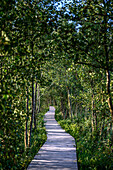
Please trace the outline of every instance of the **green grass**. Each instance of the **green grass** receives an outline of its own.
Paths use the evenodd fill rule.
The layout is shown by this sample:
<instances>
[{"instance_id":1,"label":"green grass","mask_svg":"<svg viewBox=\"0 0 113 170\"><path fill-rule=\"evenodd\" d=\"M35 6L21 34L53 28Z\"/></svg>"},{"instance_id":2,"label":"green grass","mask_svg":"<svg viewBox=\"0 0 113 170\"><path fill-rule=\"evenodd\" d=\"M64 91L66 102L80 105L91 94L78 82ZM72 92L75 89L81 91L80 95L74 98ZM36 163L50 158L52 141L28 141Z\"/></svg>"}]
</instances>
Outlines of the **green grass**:
<instances>
[{"instance_id":1,"label":"green grass","mask_svg":"<svg viewBox=\"0 0 113 170\"><path fill-rule=\"evenodd\" d=\"M78 124L78 121L75 117L72 122L70 119L63 120L63 119L60 112L59 114L56 110L56 119L63 129L67 130L65 131L67 132L75 138L77 150L77 154L78 164L79 170L112 170L113 168L113 154L110 147L106 141L107 140L101 139L95 132L92 136L91 132L91 128L90 123L87 119L87 122L81 119Z\"/></svg>"},{"instance_id":2,"label":"green grass","mask_svg":"<svg viewBox=\"0 0 113 170\"><path fill-rule=\"evenodd\" d=\"M26 150L25 151L24 144L24 131L21 131L21 129L19 130L23 133L20 134L22 135L18 137L17 140L12 139L9 138L5 140L5 145L3 146L2 144L2 148L0 151L0 170L23 170L27 169L27 168L29 164L32 160L36 154L45 142L47 139L46 130L44 126L44 115L46 112L46 110L44 110L43 113L38 113L37 116L37 128L32 130L31 145L31 147L26 148ZM24 127L21 128L24 129ZM15 137L14 137L15 139L17 138ZM28 126L29 128L29 123Z\"/></svg>"},{"instance_id":3,"label":"green grass","mask_svg":"<svg viewBox=\"0 0 113 170\"><path fill-rule=\"evenodd\" d=\"M39 113L39 115L37 117L37 129L35 130L33 130L32 134L31 143L32 143L31 147L26 149L26 150L23 154L23 158L20 165L20 169L27 169L27 168L29 164L37 153L42 146L45 142L47 139L46 130L44 126L44 122L43 117L45 113Z\"/></svg>"}]
</instances>

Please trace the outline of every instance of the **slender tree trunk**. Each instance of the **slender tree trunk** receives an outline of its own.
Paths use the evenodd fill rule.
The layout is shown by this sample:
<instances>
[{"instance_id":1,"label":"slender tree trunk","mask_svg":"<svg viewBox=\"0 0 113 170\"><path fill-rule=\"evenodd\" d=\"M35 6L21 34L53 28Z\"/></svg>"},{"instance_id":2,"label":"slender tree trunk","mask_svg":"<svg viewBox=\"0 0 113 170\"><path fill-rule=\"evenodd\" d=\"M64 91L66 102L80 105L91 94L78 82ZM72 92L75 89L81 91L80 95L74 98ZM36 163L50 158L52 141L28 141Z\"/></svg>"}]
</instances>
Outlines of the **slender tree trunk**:
<instances>
[{"instance_id":1,"label":"slender tree trunk","mask_svg":"<svg viewBox=\"0 0 113 170\"><path fill-rule=\"evenodd\" d=\"M97 132L97 112L95 112L95 129Z\"/></svg>"},{"instance_id":2,"label":"slender tree trunk","mask_svg":"<svg viewBox=\"0 0 113 170\"><path fill-rule=\"evenodd\" d=\"M34 117L35 110L35 104L34 91L34 80L32 80L32 110L33 120L34 122L34 120L35 115Z\"/></svg>"},{"instance_id":3,"label":"slender tree trunk","mask_svg":"<svg viewBox=\"0 0 113 170\"><path fill-rule=\"evenodd\" d=\"M61 101L60 99L61 105L61 110L60 108L63 118L65 119L64 107L63 100L63 93L61 93Z\"/></svg>"},{"instance_id":4,"label":"slender tree trunk","mask_svg":"<svg viewBox=\"0 0 113 170\"><path fill-rule=\"evenodd\" d=\"M29 100L28 91L28 87L27 90L27 95L26 108L27 115L26 116L25 129L24 139L25 145L25 150L28 144L28 127L27 129L28 124L28 120L29 108Z\"/></svg>"},{"instance_id":5,"label":"slender tree trunk","mask_svg":"<svg viewBox=\"0 0 113 170\"><path fill-rule=\"evenodd\" d=\"M38 90L35 90L35 94L36 106L36 113L38 113L39 103L38 105L39 101L39 89L38 82L37 85L36 85L38 89Z\"/></svg>"},{"instance_id":6,"label":"slender tree trunk","mask_svg":"<svg viewBox=\"0 0 113 170\"><path fill-rule=\"evenodd\" d=\"M108 69L106 72L107 81L106 85L108 98L108 104L110 111L112 120L111 121L112 123L111 124L112 138L112 143L113 141L113 107L111 95L110 88L110 72Z\"/></svg>"},{"instance_id":7,"label":"slender tree trunk","mask_svg":"<svg viewBox=\"0 0 113 170\"><path fill-rule=\"evenodd\" d=\"M29 131L28 144L29 148L31 145L31 138L32 128L34 117L34 81L32 77L32 113L30 121L30 127Z\"/></svg>"},{"instance_id":8,"label":"slender tree trunk","mask_svg":"<svg viewBox=\"0 0 113 170\"><path fill-rule=\"evenodd\" d=\"M38 84L37 99L36 110L37 113L41 112L40 111L40 85ZM48 105L49 107L49 102Z\"/></svg>"},{"instance_id":9,"label":"slender tree trunk","mask_svg":"<svg viewBox=\"0 0 113 170\"><path fill-rule=\"evenodd\" d=\"M113 120L113 106L111 97L110 86L110 71L108 69L106 72L107 81L106 85L108 97L108 104L112 118L112 122Z\"/></svg>"},{"instance_id":10,"label":"slender tree trunk","mask_svg":"<svg viewBox=\"0 0 113 170\"><path fill-rule=\"evenodd\" d=\"M3 57L2 55L0 60L1 64L0 73L1 77L0 75L1 87L2 92L3 90L3 63L2 59L3 61Z\"/></svg>"},{"instance_id":11,"label":"slender tree trunk","mask_svg":"<svg viewBox=\"0 0 113 170\"><path fill-rule=\"evenodd\" d=\"M111 121L112 123L112 130L111 128L112 134L112 141L111 142L113 146L113 107L111 95L110 86L110 78L109 63L109 56L108 52L107 39L107 22L108 24L107 16L107 12L105 16L104 14L104 48L106 60L106 68L107 66L106 73L106 87L108 98L108 104L112 119ZM106 7L106 4L104 0L103 2L105 7Z\"/></svg>"},{"instance_id":12,"label":"slender tree trunk","mask_svg":"<svg viewBox=\"0 0 113 170\"><path fill-rule=\"evenodd\" d=\"M30 119L30 127L28 137L28 147L32 146L31 145L31 138L32 128L33 118L33 114Z\"/></svg>"},{"instance_id":13,"label":"slender tree trunk","mask_svg":"<svg viewBox=\"0 0 113 170\"><path fill-rule=\"evenodd\" d=\"M68 109L66 107L65 112L65 119L69 118L68 117Z\"/></svg>"},{"instance_id":14,"label":"slender tree trunk","mask_svg":"<svg viewBox=\"0 0 113 170\"><path fill-rule=\"evenodd\" d=\"M94 93L92 96L92 132L94 132Z\"/></svg>"},{"instance_id":15,"label":"slender tree trunk","mask_svg":"<svg viewBox=\"0 0 113 170\"><path fill-rule=\"evenodd\" d=\"M69 88L67 88L68 100L68 108L69 112L69 116L72 120L72 112L71 107L70 94Z\"/></svg>"},{"instance_id":16,"label":"slender tree trunk","mask_svg":"<svg viewBox=\"0 0 113 170\"><path fill-rule=\"evenodd\" d=\"M36 130L36 115L37 109L36 111L37 99L37 83L36 81L35 88L35 97L34 101L35 99L34 103L35 107L34 105L34 127Z\"/></svg>"}]
</instances>

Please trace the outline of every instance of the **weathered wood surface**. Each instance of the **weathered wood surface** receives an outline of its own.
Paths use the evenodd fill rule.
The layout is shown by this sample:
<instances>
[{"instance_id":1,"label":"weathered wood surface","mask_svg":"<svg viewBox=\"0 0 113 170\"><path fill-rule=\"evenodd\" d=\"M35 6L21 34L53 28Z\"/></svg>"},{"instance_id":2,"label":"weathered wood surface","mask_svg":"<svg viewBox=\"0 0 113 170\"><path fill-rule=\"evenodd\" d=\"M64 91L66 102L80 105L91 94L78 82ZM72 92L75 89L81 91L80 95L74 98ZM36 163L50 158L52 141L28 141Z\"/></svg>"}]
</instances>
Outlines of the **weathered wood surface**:
<instances>
[{"instance_id":1,"label":"weathered wood surface","mask_svg":"<svg viewBox=\"0 0 113 170\"><path fill-rule=\"evenodd\" d=\"M77 162L76 151L75 142L74 138L67 133L59 126L54 117L55 113L55 111L54 107L50 106L50 110L45 114L45 118L46 124L45 122L47 133L47 140L45 143L34 158L29 165L27 170L53 170L51 169L58 170L72 170L70 169L78 170L77 166Z\"/></svg>"}]
</instances>

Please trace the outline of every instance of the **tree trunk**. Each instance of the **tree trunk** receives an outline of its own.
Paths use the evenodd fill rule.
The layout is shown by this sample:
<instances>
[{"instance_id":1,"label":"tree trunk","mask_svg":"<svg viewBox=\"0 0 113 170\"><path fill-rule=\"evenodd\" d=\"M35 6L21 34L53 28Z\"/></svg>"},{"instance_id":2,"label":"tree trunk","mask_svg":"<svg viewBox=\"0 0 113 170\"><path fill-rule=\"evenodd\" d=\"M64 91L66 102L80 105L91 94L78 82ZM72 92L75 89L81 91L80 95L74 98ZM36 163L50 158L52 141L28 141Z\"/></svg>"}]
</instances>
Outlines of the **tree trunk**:
<instances>
[{"instance_id":1,"label":"tree trunk","mask_svg":"<svg viewBox=\"0 0 113 170\"><path fill-rule=\"evenodd\" d=\"M34 80L32 80L32 110L33 120L34 122L34 119L35 115L34 117L35 106L34 93Z\"/></svg>"},{"instance_id":2,"label":"tree trunk","mask_svg":"<svg viewBox=\"0 0 113 170\"><path fill-rule=\"evenodd\" d=\"M95 129L97 132L97 112L95 112L95 117L94 115L95 119Z\"/></svg>"},{"instance_id":3,"label":"tree trunk","mask_svg":"<svg viewBox=\"0 0 113 170\"><path fill-rule=\"evenodd\" d=\"M30 123L30 127L28 137L28 147L32 146L31 145L31 138L32 128L33 116L32 114L31 116Z\"/></svg>"},{"instance_id":4,"label":"tree trunk","mask_svg":"<svg viewBox=\"0 0 113 170\"><path fill-rule=\"evenodd\" d=\"M69 88L67 88L68 100L68 108L69 112L69 116L72 120L72 113L71 106L70 93Z\"/></svg>"},{"instance_id":5,"label":"tree trunk","mask_svg":"<svg viewBox=\"0 0 113 170\"><path fill-rule=\"evenodd\" d=\"M94 92L92 95L92 134L94 131Z\"/></svg>"},{"instance_id":6,"label":"tree trunk","mask_svg":"<svg viewBox=\"0 0 113 170\"><path fill-rule=\"evenodd\" d=\"M108 70L106 70L106 76L107 80L106 84L108 99L108 104L110 111L112 119L111 122L111 127L112 135L112 139L111 143L113 144L113 107L111 95L110 88L110 71Z\"/></svg>"},{"instance_id":7,"label":"tree trunk","mask_svg":"<svg viewBox=\"0 0 113 170\"><path fill-rule=\"evenodd\" d=\"M34 101L35 99L34 103L35 107L34 105L34 129L36 129L36 117L37 109L36 111L37 99L37 83L36 81L35 88L35 97Z\"/></svg>"},{"instance_id":8,"label":"tree trunk","mask_svg":"<svg viewBox=\"0 0 113 170\"><path fill-rule=\"evenodd\" d=\"M29 136L28 140L29 138L28 143L29 148L31 145L31 140L32 126L34 118L34 81L32 77L32 113L30 123Z\"/></svg>"},{"instance_id":9,"label":"tree trunk","mask_svg":"<svg viewBox=\"0 0 113 170\"><path fill-rule=\"evenodd\" d=\"M60 99L61 105L61 110L60 108L63 118L65 119L64 107L63 100L63 93L61 93L61 101Z\"/></svg>"},{"instance_id":10,"label":"tree trunk","mask_svg":"<svg viewBox=\"0 0 113 170\"><path fill-rule=\"evenodd\" d=\"M111 95L110 88L110 78L109 63L109 56L108 52L107 37L107 28L108 30L107 23L108 23L107 12L104 16L104 49L106 60L106 87L108 99L108 104L112 119L111 121L112 123L112 128L111 126L112 130L111 128L112 134L111 145L113 145L113 107ZM104 5L105 8L106 6L106 5L105 1L103 1Z\"/></svg>"},{"instance_id":11,"label":"tree trunk","mask_svg":"<svg viewBox=\"0 0 113 170\"><path fill-rule=\"evenodd\" d=\"M25 128L24 140L25 146L25 150L28 144L28 133L27 135L28 131L28 127L27 129L28 123L28 119L29 109L28 105L29 107L29 100L28 91L28 87L27 90L27 95L26 108L26 113L27 113L26 117Z\"/></svg>"},{"instance_id":12,"label":"tree trunk","mask_svg":"<svg viewBox=\"0 0 113 170\"><path fill-rule=\"evenodd\" d=\"M38 89L37 92L36 96L37 94L36 101L36 113L39 113L40 111L40 88L39 84L37 84ZM49 102L48 105L49 107Z\"/></svg>"},{"instance_id":13,"label":"tree trunk","mask_svg":"<svg viewBox=\"0 0 113 170\"><path fill-rule=\"evenodd\" d=\"M0 77L1 82L1 89L3 92L3 63L2 59L3 61L3 57L2 55L0 60L1 64L1 70L0 68L1 72L0 74L1 76L0 75L1 79Z\"/></svg>"}]
</instances>

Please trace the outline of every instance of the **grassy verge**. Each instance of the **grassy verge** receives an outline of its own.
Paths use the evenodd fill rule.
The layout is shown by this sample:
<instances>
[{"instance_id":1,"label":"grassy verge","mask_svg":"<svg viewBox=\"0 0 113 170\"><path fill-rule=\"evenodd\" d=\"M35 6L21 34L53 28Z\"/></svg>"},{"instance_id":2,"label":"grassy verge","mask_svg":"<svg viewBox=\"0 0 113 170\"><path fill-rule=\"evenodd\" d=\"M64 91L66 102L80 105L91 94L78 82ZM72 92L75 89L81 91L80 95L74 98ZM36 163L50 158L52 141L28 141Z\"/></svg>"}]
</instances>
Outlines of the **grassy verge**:
<instances>
[{"instance_id":1,"label":"grassy verge","mask_svg":"<svg viewBox=\"0 0 113 170\"><path fill-rule=\"evenodd\" d=\"M20 165L20 169L27 169L27 168L29 164L37 153L42 146L45 142L47 139L46 130L44 126L44 122L43 118L45 113L39 113L39 115L37 117L37 129L33 130L32 135L32 139L31 143L32 143L31 147L26 149L27 150L23 153Z\"/></svg>"},{"instance_id":2,"label":"grassy verge","mask_svg":"<svg viewBox=\"0 0 113 170\"><path fill-rule=\"evenodd\" d=\"M35 130L33 127L32 131L31 142L31 147L29 147L25 149L24 142L24 123L23 125L22 122L13 122L14 125L18 125L18 123L22 123L18 126L12 126L9 130L11 134L8 136L3 135L2 139L3 137L2 144L0 140L0 170L26 170L29 164L32 160L41 147L45 142L47 139L46 130L44 124L44 115L47 111L49 109L43 109L42 112L38 113L36 116L37 123L37 127ZM29 132L30 122L30 121L28 121L28 130Z\"/></svg>"},{"instance_id":3,"label":"grassy verge","mask_svg":"<svg viewBox=\"0 0 113 170\"><path fill-rule=\"evenodd\" d=\"M99 134L94 133L92 137L92 135L90 129L90 123L82 120L79 120L79 124L78 121L75 117L72 122L70 119L63 120L61 113L60 113L56 111L56 119L63 129L65 129L70 135L74 137L76 142L77 152L78 164L79 170L112 170L113 168L113 154L110 147L105 140L100 138L98 135Z\"/></svg>"}]
</instances>

